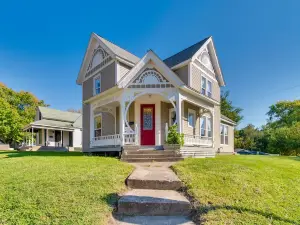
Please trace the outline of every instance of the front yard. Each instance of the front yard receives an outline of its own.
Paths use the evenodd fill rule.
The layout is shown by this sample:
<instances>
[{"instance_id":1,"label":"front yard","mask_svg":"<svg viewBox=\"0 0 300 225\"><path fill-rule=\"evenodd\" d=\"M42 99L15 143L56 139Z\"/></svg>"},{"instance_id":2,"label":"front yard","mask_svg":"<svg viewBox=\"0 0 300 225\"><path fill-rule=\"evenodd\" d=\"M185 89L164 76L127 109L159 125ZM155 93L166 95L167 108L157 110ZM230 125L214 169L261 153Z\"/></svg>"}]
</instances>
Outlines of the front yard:
<instances>
[{"instance_id":1,"label":"front yard","mask_svg":"<svg viewBox=\"0 0 300 225\"><path fill-rule=\"evenodd\" d=\"M112 209L111 205L116 202L116 194L125 190L125 186L124 181L133 169L129 164L123 163L116 159L111 158L93 157L86 157L79 153L70 153L24 152L20 153L16 152L8 152L0 151L0 224L107 224Z\"/></svg>"},{"instance_id":2,"label":"front yard","mask_svg":"<svg viewBox=\"0 0 300 225\"><path fill-rule=\"evenodd\" d=\"M188 159L173 166L173 168L187 186L187 192L197 200L195 204L197 209L197 219L204 224L300 224L300 158L291 157L247 156L220 156L214 159Z\"/></svg>"}]
</instances>

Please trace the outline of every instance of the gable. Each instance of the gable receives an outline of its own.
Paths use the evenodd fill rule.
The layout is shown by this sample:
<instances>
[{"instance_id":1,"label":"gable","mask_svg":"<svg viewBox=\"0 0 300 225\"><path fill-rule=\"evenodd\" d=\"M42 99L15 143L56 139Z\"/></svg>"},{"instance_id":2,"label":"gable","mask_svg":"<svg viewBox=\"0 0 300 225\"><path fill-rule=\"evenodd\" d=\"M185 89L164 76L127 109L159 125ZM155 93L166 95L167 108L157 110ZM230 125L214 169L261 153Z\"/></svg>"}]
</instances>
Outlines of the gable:
<instances>
[{"instance_id":1,"label":"gable","mask_svg":"<svg viewBox=\"0 0 300 225\"><path fill-rule=\"evenodd\" d=\"M169 88L174 87L157 69L151 66L145 69L132 80L133 81L129 83L128 88Z\"/></svg>"},{"instance_id":2,"label":"gable","mask_svg":"<svg viewBox=\"0 0 300 225\"><path fill-rule=\"evenodd\" d=\"M119 88L123 88L127 87L131 85L147 85L147 87L166 87L180 86L184 84L176 74L160 59L158 57L154 52L150 50L123 78L118 83Z\"/></svg>"},{"instance_id":3,"label":"gable","mask_svg":"<svg viewBox=\"0 0 300 225\"><path fill-rule=\"evenodd\" d=\"M197 56L197 58L205 67L213 72L214 72L213 64L212 63L210 54L207 48L204 48L202 52Z\"/></svg>"}]
</instances>

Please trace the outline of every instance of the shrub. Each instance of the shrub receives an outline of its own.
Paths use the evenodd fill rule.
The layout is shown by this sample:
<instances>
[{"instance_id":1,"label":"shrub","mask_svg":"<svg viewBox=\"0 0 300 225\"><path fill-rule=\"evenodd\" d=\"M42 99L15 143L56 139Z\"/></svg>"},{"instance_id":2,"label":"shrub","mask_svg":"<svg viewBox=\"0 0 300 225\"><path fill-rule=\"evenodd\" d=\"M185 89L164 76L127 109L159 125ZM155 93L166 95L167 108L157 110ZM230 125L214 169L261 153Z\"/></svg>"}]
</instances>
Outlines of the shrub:
<instances>
[{"instance_id":1,"label":"shrub","mask_svg":"<svg viewBox=\"0 0 300 225\"><path fill-rule=\"evenodd\" d=\"M177 129L177 125L175 124L171 126L170 125L169 129L166 143L169 144L180 144L178 145L183 146L184 142L184 135L179 133L178 133Z\"/></svg>"}]
</instances>

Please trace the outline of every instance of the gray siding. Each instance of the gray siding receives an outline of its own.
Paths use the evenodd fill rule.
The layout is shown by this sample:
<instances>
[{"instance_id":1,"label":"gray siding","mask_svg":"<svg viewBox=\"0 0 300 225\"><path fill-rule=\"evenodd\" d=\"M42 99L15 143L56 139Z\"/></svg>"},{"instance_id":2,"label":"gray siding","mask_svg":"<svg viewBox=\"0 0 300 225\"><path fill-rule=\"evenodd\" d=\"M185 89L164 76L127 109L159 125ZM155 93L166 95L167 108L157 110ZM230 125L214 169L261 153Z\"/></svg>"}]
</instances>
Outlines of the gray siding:
<instances>
[{"instance_id":1,"label":"gray siding","mask_svg":"<svg viewBox=\"0 0 300 225\"><path fill-rule=\"evenodd\" d=\"M165 124L168 123L169 125L169 109L173 108L173 105L171 103L161 102L161 143L164 144L165 144Z\"/></svg>"},{"instance_id":2,"label":"gray siding","mask_svg":"<svg viewBox=\"0 0 300 225\"><path fill-rule=\"evenodd\" d=\"M110 135L114 135L115 133L115 120L113 116L109 113L103 112L102 115L102 136Z\"/></svg>"},{"instance_id":3,"label":"gray siding","mask_svg":"<svg viewBox=\"0 0 300 225\"><path fill-rule=\"evenodd\" d=\"M88 151L90 146L89 147L90 143L90 105L86 104L83 104L83 117L82 126L83 124L82 132L83 136L82 137L82 145L83 151Z\"/></svg>"},{"instance_id":4,"label":"gray siding","mask_svg":"<svg viewBox=\"0 0 300 225\"><path fill-rule=\"evenodd\" d=\"M101 92L103 92L111 88L116 85L115 76L115 72L116 74L115 67L115 62L112 63L103 69L101 71ZM82 85L83 91L83 101L84 101L92 97L93 96L93 92L94 84L93 84L95 76L98 76L98 74L96 74L88 79L89 80L84 81Z\"/></svg>"},{"instance_id":5,"label":"gray siding","mask_svg":"<svg viewBox=\"0 0 300 225\"><path fill-rule=\"evenodd\" d=\"M174 71L183 82L187 85L189 85L188 82L188 75L189 77L188 70L188 65L185 66L180 68Z\"/></svg>"}]
</instances>

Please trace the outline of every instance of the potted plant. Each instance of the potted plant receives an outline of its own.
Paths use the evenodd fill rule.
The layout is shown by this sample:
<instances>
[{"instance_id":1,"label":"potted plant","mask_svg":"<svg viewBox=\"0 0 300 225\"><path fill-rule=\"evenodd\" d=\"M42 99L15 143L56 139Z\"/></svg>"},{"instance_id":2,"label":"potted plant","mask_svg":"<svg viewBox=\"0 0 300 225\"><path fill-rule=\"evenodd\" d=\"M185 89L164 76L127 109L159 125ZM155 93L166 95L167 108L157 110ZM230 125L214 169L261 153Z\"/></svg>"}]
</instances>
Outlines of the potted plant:
<instances>
[{"instance_id":1,"label":"potted plant","mask_svg":"<svg viewBox=\"0 0 300 225\"><path fill-rule=\"evenodd\" d=\"M167 150L180 150L180 147L183 146L184 142L184 135L179 133L177 130L177 125L175 124L171 126L170 125L167 137L166 144L164 145L164 149Z\"/></svg>"}]
</instances>

